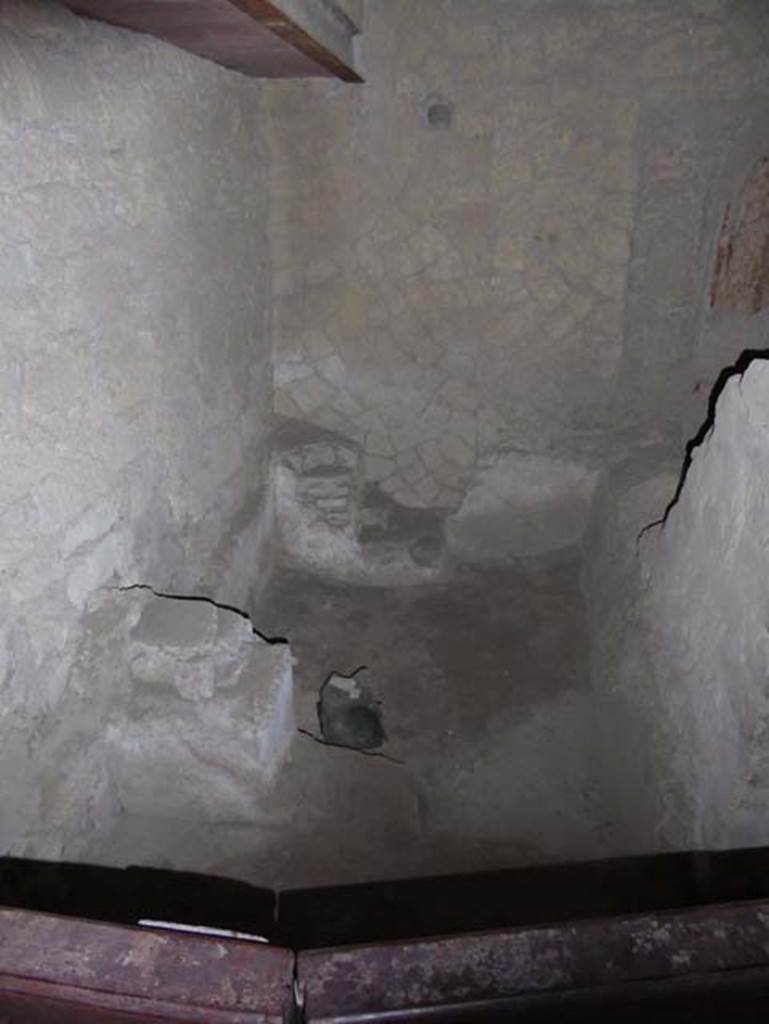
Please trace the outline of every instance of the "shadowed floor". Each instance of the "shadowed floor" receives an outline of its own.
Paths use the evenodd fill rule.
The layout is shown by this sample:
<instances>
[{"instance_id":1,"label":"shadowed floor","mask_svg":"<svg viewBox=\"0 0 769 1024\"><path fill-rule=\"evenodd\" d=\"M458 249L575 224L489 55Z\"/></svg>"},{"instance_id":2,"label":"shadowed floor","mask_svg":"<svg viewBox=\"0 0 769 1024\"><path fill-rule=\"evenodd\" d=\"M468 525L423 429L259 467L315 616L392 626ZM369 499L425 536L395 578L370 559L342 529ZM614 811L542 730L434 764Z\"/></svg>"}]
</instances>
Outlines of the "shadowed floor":
<instances>
[{"instance_id":1,"label":"shadowed floor","mask_svg":"<svg viewBox=\"0 0 769 1024\"><path fill-rule=\"evenodd\" d=\"M587 637L576 560L534 573L511 572L461 575L449 585L384 589L331 584L290 574L274 580L252 613L260 631L289 637L294 651L298 724L302 730L319 735L316 705L319 689L332 671L346 676L365 665L365 680L379 701L387 739L380 756L332 747L298 732L288 760L259 822L216 826L125 817L99 853L109 863L125 860L215 871L277 887L326 884L604 856L615 852L592 765L593 706L587 682Z\"/></svg>"}]
</instances>

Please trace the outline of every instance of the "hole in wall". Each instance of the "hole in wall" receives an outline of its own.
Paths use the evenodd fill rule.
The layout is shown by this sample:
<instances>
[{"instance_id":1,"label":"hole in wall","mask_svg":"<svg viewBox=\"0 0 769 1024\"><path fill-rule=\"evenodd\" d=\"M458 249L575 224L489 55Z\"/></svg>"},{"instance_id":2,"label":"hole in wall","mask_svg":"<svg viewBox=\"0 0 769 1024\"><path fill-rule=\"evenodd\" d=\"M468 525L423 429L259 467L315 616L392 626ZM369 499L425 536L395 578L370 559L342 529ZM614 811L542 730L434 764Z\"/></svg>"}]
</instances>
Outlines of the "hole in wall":
<instances>
[{"instance_id":1,"label":"hole in wall","mask_svg":"<svg viewBox=\"0 0 769 1024\"><path fill-rule=\"evenodd\" d=\"M377 701L364 677L365 668L361 668L348 677L333 673L327 678L320 690L317 710L322 737L327 743L362 751L376 750L382 746L386 738Z\"/></svg>"},{"instance_id":2,"label":"hole in wall","mask_svg":"<svg viewBox=\"0 0 769 1024\"><path fill-rule=\"evenodd\" d=\"M448 129L452 125L454 113L453 104L447 99L437 94L432 94L424 100L423 105L424 117L428 126L434 129Z\"/></svg>"}]
</instances>

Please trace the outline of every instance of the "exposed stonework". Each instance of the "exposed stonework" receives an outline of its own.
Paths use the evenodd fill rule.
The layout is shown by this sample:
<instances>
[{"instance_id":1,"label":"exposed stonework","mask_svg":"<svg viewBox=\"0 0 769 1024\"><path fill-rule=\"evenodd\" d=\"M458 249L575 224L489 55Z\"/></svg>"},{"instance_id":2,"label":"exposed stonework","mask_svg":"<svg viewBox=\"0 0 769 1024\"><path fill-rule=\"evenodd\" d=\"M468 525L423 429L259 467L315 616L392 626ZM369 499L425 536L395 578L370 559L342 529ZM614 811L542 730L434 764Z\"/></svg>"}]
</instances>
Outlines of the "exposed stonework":
<instances>
[{"instance_id":1,"label":"exposed stonework","mask_svg":"<svg viewBox=\"0 0 769 1024\"><path fill-rule=\"evenodd\" d=\"M315 431L291 431L292 423L278 438L276 462L280 465L284 465L295 481L294 496L296 503L307 513L309 530L329 528L350 531L355 535L359 527L358 513L360 502L360 490L359 471L360 453L357 446L331 434L320 434Z\"/></svg>"},{"instance_id":2,"label":"exposed stonework","mask_svg":"<svg viewBox=\"0 0 769 1024\"><path fill-rule=\"evenodd\" d=\"M280 567L376 585L427 583L443 570L443 536L440 522L421 523L405 509L364 486L362 447L339 434L295 421L284 423L273 436L273 480L276 523L277 559Z\"/></svg>"},{"instance_id":3,"label":"exposed stonework","mask_svg":"<svg viewBox=\"0 0 769 1024\"><path fill-rule=\"evenodd\" d=\"M277 436L273 458L275 495L278 536L284 563L291 567L308 567L317 571L343 574L355 571L363 560L359 549L360 453L358 446L328 432L308 430L301 424L288 424Z\"/></svg>"},{"instance_id":4,"label":"exposed stonework","mask_svg":"<svg viewBox=\"0 0 769 1024\"><path fill-rule=\"evenodd\" d=\"M23 774L17 744L3 746L0 791L5 830L21 794L29 799L26 850L45 857L95 855L125 815L159 815L201 830L215 822L255 821L281 770L294 732L292 657L287 642L260 638L245 615L203 600L156 596L146 587L101 592L82 621L70 686L57 707L62 720L43 726L42 743L29 742L35 758Z\"/></svg>"},{"instance_id":5,"label":"exposed stonework","mask_svg":"<svg viewBox=\"0 0 769 1024\"><path fill-rule=\"evenodd\" d=\"M153 814L200 823L255 821L266 792L280 770L294 732L292 661L287 643L270 644L255 634L250 622L237 612L202 601L181 600L137 592L121 594L128 630L120 701L111 714L107 738L111 776L122 811L131 814Z\"/></svg>"}]
</instances>

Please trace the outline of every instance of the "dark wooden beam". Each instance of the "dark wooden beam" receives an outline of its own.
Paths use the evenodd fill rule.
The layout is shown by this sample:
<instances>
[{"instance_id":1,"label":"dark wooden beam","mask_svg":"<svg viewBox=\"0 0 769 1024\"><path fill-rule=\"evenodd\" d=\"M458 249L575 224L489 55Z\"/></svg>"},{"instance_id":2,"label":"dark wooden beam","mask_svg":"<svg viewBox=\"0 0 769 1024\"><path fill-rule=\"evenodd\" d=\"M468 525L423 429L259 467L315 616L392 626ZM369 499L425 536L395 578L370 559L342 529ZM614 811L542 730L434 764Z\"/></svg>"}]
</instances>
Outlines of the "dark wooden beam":
<instances>
[{"instance_id":1,"label":"dark wooden beam","mask_svg":"<svg viewBox=\"0 0 769 1024\"><path fill-rule=\"evenodd\" d=\"M282 78L307 77L335 77L348 82L363 81L353 64L355 25L329 0L63 0L75 14L154 36L187 51L253 77Z\"/></svg>"},{"instance_id":2,"label":"dark wooden beam","mask_svg":"<svg viewBox=\"0 0 769 1024\"><path fill-rule=\"evenodd\" d=\"M270 0L231 0L236 6L262 24L292 47L339 79L350 82L363 82L362 78L349 61L344 60L327 46L320 42L297 22L287 15L278 5ZM352 35L357 31L348 19L344 19L348 25L349 38L348 43L352 43ZM322 12L324 8L320 6L317 11ZM337 24L342 23L339 18Z\"/></svg>"}]
</instances>

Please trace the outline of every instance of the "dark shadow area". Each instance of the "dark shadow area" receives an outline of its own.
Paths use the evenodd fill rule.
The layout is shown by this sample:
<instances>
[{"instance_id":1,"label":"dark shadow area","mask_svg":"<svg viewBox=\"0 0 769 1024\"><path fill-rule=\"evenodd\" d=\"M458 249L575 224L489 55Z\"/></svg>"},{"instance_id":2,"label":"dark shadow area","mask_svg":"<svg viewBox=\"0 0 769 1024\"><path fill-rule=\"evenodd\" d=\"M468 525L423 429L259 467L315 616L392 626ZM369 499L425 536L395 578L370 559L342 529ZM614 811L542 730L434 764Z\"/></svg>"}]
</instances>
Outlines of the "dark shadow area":
<instances>
[{"instance_id":1,"label":"dark shadow area","mask_svg":"<svg viewBox=\"0 0 769 1024\"><path fill-rule=\"evenodd\" d=\"M711 853L676 853L489 872L288 892L280 896L279 928L282 943L297 948L317 948L527 926L764 898L769 894L769 848Z\"/></svg>"},{"instance_id":2,"label":"dark shadow area","mask_svg":"<svg viewBox=\"0 0 769 1024\"><path fill-rule=\"evenodd\" d=\"M617 987L506 999L494 1003L469 1005L454 1008L440 1007L427 1013L407 1011L397 1018L401 1021L428 1021L432 1024L561 1024L596 1024L600 1022L620 1022L624 1024L725 1024L752 1024L764 1018L769 1000L769 970L759 968L748 971L730 971L693 979L656 981ZM383 1016L370 1019L390 1022L395 1018Z\"/></svg>"},{"instance_id":3,"label":"dark shadow area","mask_svg":"<svg viewBox=\"0 0 769 1024\"><path fill-rule=\"evenodd\" d=\"M0 858L0 906L128 925L147 919L211 927L260 935L277 944L297 950L316 949L630 915L769 897L769 848L708 853L676 853L447 876L274 893L245 883L208 875L140 867L122 869L11 858Z\"/></svg>"},{"instance_id":4,"label":"dark shadow area","mask_svg":"<svg viewBox=\"0 0 769 1024\"><path fill-rule=\"evenodd\" d=\"M9 857L0 859L0 905L6 908L22 909L125 925L134 925L143 919L148 919L246 932L269 937L274 930L276 896L272 891L229 879L194 873L134 866L122 869L74 863L60 863Z\"/></svg>"}]
</instances>

